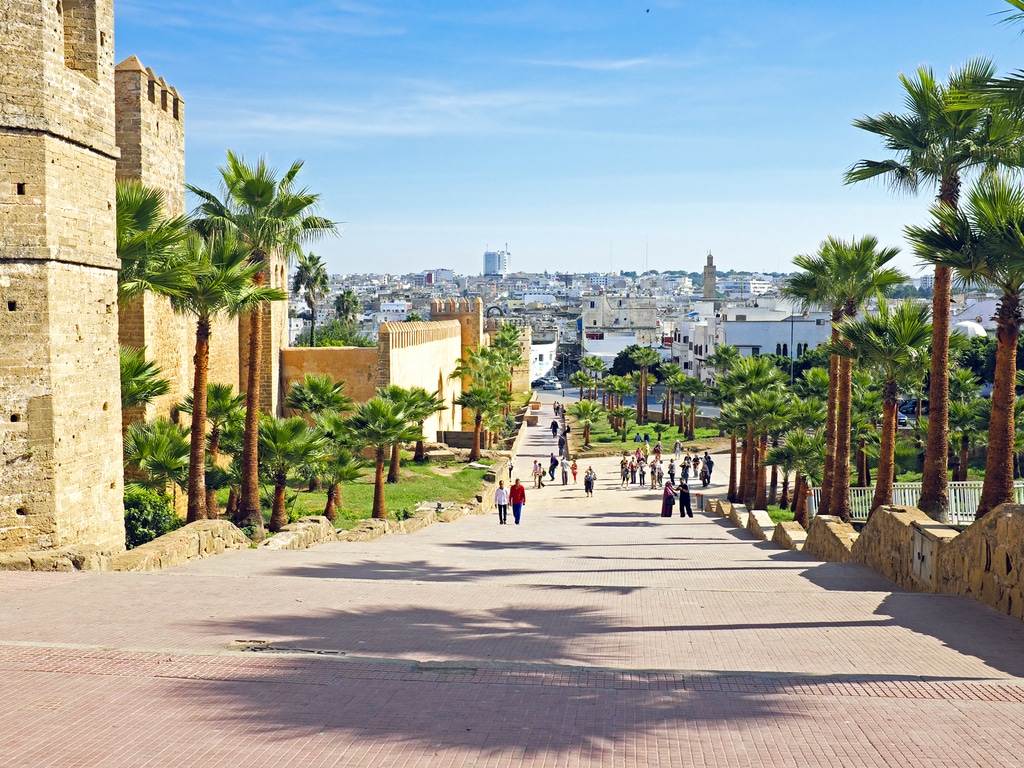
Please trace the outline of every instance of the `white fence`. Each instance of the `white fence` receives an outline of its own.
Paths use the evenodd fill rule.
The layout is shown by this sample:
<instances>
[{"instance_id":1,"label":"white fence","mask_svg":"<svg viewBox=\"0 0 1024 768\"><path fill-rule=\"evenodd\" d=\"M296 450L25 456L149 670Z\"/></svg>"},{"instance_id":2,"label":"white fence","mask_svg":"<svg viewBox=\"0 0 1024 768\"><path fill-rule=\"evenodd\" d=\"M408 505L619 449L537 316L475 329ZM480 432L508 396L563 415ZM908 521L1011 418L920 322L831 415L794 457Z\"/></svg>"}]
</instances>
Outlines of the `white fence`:
<instances>
[{"instance_id":1,"label":"white fence","mask_svg":"<svg viewBox=\"0 0 1024 768\"><path fill-rule=\"evenodd\" d=\"M974 522L982 488L982 481L964 481L948 483L949 521L951 525L966 526ZM852 487L850 493L851 519L866 522L874 495L874 487ZM918 482L904 482L893 484L893 504L899 506L916 506L920 496L922 484ZM811 488L811 496L808 500L808 512L811 517L816 514L820 500L821 488ZM1014 502L1020 504L1024 504L1024 481L1014 481Z\"/></svg>"}]
</instances>

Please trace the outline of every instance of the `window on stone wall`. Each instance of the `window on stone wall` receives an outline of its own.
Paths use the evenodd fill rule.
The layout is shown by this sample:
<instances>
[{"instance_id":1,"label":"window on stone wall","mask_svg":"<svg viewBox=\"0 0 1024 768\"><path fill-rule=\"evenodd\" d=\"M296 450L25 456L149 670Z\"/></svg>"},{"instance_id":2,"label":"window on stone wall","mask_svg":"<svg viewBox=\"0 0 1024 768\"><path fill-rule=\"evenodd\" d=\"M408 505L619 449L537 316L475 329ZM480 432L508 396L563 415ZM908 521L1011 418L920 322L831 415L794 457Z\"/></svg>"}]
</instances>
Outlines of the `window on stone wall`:
<instances>
[{"instance_id":1,"label":"window on stone wall","mask_svg":"<svg viewBox=\"0 0 1024 768\"><path fill-rule=\"evenodd\" d=\"M148 83L148 98L150 102L155 103L156 99L155 94L155 89L156 83L151 79Z\"/></svg>"}]
</instances>

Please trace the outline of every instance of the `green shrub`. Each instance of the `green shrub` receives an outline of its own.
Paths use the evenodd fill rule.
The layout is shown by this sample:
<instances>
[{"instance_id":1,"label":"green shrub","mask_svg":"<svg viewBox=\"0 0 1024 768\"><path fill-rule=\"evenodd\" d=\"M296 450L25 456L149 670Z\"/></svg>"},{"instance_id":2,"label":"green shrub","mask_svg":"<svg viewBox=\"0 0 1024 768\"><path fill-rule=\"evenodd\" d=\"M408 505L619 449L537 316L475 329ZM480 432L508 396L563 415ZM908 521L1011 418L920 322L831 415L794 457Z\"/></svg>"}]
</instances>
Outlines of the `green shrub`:
<instances>
[{"instance_id":1,"label":"green shrub","mask_svg":"<svg viewBox=\"0 0 1024 768\"><path fill-rule=\"evenodd\" d=\"M124 498L126 541L126 548L132 549L180 527L182 522L171 508L170 501L158 493L128 484L125 488Z\"/></svg>"}]
</instances>

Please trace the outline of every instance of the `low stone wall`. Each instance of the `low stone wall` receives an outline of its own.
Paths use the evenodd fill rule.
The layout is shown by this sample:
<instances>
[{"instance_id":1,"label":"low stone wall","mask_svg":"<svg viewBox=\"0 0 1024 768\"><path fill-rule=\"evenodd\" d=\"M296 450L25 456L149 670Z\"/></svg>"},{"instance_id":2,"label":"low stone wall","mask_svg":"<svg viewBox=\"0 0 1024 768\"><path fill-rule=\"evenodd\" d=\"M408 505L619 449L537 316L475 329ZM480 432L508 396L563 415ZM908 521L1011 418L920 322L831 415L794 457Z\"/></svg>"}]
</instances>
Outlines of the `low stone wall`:
<instances>
[{"instance_id":1,"label":"low stone wall","mask_svg":"<svg viewBox=\"0 0 1024 768\"><path fill-rule=\"evenodd\" d=\"M932 553L939 551L950 541L957 536L957 530L935 522L918 509L911 507L890 506L878 508L872 515L851 548L852 559L885 576L902 588L913 591L933 592L933 584L915 576L913 568L915 555L914 546L915 531L927 537L933 543L930 548Z\"/></svg>"},{"instance_id":2,"label":"low stone wall","mask_svg":"<svg viewBox=\"0 0 1024 768\"><path fill-rule=\"evenodd\" d=\"M849 562L853 560L851 550L853 544L857 537L857 533L849 523L844 523L838 517L819 515L814 518L809 527L803 551L820 560L828 562Z\"/></svg>"},{"instance_id":3,"label":"low stone wall","mask_svg":"<svg viewBox=\"0 0 1024 768\"><path fill-rule=\"evenodd\" d=\"M936 556L935 579L936 592L968 596L1001 612L1019 619L1024 619L1024 585L1021 580L1024 569L1024 506L1005 504L993 510L943 547Z\"/></svg>"},{"instance_id":4,"label":"low stone wall","mask_svg":"<svg viewBox=\"0 0 1024 768\"><path fill-rule=\"evenodd\" d=\"M202 520L190 524L141 546L123 553L111 559L110 570L135 572L159 570L183 564L191 560L206 557L232 549L248 548L251 543L244 533L230 522L225 520Z\"/></svg>"},{"instance_id":5,"label":"low stone wall","mask_svg":"<svg viewBox=\"0 0 1024 768\"><path fill-rule=\"evenodd\" d=\"M775 524L771 519L767 511L763 510L753 510L749 512L746 528L753 536L759 540L764 541L768 540L769 536L773 534Z\"/></svg>"},{"instance_id":6,"label":"low stone wall","mask_svg":"<svg viewBox=\"0 0 1024 768\"><path fill-rule=\"evenodd\" d=\"M332 523L325 516L311 516L301 518L294 523L286 525L276 534L265 539L259 547L274 550L300 550L323 543L337 540L337 533Z\"/></svg>"},{"instance_id":7,"label":"low stone wall","mask_svg":"<svg viewBox=\"0 0 1024 768\"><path fill-rule=\"evenodd\" d=\"M108 570L112 557L119 553L66 547L46 550L19 552L0 552L0 570L41 571Z\"/></svg>"},{"instance_id":8,"label":"low stone wall","mask_svg":"<svg viewBox=\"0 0 1024 768\"><path fill-rule=\"evenodd\" d=\"M803 527L798 523L794 521L783 521L776 524L772 537L772 542L783 548L791 550L803 550L807 538L807 533Z\"/></svg>"},{"instance_id":9,"label":"low stone wall","mask_svg":"<svg viewBox=\"0 0 1024 768\"><path fill-rule=\"evenodd\" d=\"M744 504L731 504L729 509L728 518L738 527L746 529L749 516L749 513Z\"/></svg>"}]
</instances>

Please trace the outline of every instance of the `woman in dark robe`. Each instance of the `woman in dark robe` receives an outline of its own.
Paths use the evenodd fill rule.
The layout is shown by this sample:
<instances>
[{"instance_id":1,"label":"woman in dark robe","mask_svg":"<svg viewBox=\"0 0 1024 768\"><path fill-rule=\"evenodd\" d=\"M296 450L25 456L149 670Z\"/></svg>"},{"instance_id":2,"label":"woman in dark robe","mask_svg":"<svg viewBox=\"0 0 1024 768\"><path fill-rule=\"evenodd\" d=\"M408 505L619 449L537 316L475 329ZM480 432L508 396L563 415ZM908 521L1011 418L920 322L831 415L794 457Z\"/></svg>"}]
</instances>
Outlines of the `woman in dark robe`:
<instances>
[{"instance_id":1,"label":"woman in dark robe","mask_svg":"<svg viewBox=\"0 0 1024 768\"><path fill-rule=\"evenodd\" d=\"M675 502L675 490L671 481L667 479L664 484L661 517L673 517L673 509Z\"/></svg>"}]
</instances>

